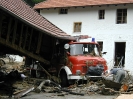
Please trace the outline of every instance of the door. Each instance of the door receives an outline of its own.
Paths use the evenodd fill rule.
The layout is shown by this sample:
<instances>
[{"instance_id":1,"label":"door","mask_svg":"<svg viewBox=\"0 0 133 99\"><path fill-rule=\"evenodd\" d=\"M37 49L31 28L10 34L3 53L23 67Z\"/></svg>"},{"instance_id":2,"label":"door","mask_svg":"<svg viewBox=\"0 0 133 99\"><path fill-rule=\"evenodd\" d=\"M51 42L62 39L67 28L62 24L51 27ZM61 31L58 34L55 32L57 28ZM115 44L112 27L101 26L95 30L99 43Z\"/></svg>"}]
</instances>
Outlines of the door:
<instances>
[{"instance_id":1,"label":"door","mask_svg":"<svg viewBox=\"0 0 133 99\"><path fill-rule=\"evenodd\" d=\"M114 57L115 61L114 59L115 65L116 66L120 66L124 67L125 61L125 54L126 42L115 42L115 59Z\"/></svg>"}]
</instances>

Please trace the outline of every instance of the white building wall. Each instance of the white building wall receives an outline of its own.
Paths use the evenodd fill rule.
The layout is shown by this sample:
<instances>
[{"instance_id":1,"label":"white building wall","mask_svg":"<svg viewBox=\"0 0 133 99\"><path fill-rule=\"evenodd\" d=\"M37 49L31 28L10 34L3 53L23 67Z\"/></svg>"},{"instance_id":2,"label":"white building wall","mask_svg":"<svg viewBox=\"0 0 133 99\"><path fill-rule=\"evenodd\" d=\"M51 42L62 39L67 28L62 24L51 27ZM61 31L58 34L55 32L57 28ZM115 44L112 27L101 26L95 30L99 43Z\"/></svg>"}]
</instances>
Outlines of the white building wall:
<instances>
[{"instance_id":1,"label":"white building wall","mask_svg":"<svg viewBox=\"0 0 133 99\"><path fill-rule=\"evenodd\" d=\"M125 69L133 71L133 60L132 62L133 54L133 13L133 5L130 4L130 5L123 6L125 5L120 5L114 6L116 5L105 6L97 7L99 6L89 7L84 7L86 8L81 7L73 8L69 8L68 13L69 14L59 14L59 9L44 9L40 11L40 12L43 16L54 24L61 29L67 33L73 36L78 35L88 35L92 37L95 37L97 41L103 41L103 51L107 52L107 54L103 56L107 61L107 63L110 69L113 65L114 55L115 54L114 52L115 42L126 42L125 61ZM127 8L127 24L116 24L116 9L120 9L121 8ZM82 22L82 28L81 33L73 33L73 26L74 22ZM105 9L105 19L101 20L98 19L98 10L103 10L101 9Z\"/></svg>"}]
</instances>

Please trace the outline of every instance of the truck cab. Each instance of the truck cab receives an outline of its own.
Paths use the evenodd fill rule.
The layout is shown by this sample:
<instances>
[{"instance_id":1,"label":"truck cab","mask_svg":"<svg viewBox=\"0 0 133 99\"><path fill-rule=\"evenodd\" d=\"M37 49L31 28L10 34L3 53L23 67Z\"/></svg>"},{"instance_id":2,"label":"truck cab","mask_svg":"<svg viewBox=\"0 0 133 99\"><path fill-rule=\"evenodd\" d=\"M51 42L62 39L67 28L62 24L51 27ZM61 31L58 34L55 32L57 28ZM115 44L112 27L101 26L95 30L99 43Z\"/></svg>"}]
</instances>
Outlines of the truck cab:
<instances>
[{"instance_id":1,"label":"truck cab","mask_svg":"<svg viewBox=\"0 0 133 99\"><path fill-rule=\"evenodd\" d=\"M107 70L106 60L102 57L102 54L98 43L96 41L95 43L95 38L89 38L91 39L90 41L88 40L87 42L79 40L80 41L72 41L64 45L64 46L66 53L66 65L61 67L60 72L59 72L62 84L62 86L68 86L71 82L76 81L83 80L87 80L87 76L91 76L95 77L100 76L102 75L103 71Z\"/></svg>"}]
</instances>

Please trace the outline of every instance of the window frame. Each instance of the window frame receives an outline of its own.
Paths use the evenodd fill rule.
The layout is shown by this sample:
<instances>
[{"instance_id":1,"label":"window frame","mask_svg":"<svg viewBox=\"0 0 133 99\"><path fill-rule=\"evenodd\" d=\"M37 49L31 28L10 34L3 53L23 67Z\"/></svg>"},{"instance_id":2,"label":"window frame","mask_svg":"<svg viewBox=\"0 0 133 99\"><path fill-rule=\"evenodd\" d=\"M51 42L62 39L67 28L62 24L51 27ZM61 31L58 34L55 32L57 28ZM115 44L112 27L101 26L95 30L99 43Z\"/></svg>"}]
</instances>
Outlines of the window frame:
<instances>
[{"instance_id":1,"label":"window frame","mask_svg":"<svg viewBox=\"0 0 133 99\"><path fill-rule=\"evenodd\" d=\"M59 10L59 14L68 14L68 9L66 8L60 8Z\"/></svg>"},{"instance_id":2,"label":"window frame","mask_svg":"<svg viewBox=\"0 0 133 99\"><path fill-rule=\"evenodd\" d=\"M116 23L119 24L126 24L127 22L127 9L126 8L124 9L117 9L116 11L116 15L117 19L116 17Z\"/></svg>"},{"instance_id":3,"label":"window frame","mask_svg":"<svg viewBox=\"0 0 133 99\"><path fill-rule=\"evenodd\" d=\"M79 32L77 33L81 33L82 23L83 22L74 22L73 28L73 32L75 33ZM77 27L76 28L76 26L77 26Z\"/></svg>"},{"instance_id":4,"label":"window frame","mask_svg":"<svg viewBox=\"0 0 133 99\"><path fill-rule=\"evenodd\" d=\"M98 16L100 20L105 19L105 10L103 9L101 10L99 10L98 13L99 16Z\"/></svg>"},{"instance_id":5,"label":"window frame","mask_svg":"<svg viewBox=\"0 0 133 99\"><path fill-rule=\"evenodd\" d=\"M101 52L103 51L103 41L97 41L97 42L99 45Z\"/></svg>"}]
</instances>

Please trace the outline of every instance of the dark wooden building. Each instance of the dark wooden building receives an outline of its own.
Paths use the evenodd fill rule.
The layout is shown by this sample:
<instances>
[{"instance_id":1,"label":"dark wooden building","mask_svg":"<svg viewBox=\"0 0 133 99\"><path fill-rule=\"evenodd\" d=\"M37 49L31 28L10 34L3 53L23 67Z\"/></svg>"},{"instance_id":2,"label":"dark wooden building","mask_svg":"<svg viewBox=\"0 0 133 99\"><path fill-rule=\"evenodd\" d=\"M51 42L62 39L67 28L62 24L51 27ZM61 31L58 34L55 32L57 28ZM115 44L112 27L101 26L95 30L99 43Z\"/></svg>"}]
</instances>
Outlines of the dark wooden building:
<instances>
[{"instance_id":1,"label":"dark wooden building","mask_svg":"<svg viewBox=\"0 0 133 99\"><path fill-rule=\"evenodd\" d=\"M50 64L50 61L55 51L55 46L57 42L66 42L70 40L74 40L74 38L64 32L46 19L41 16L38 12L34 11L31 7L21 0L0 0L0 55L7 54L17 54L19 53L33 59L37 60L46 64Z\"/></svg>"}]
</instances>

